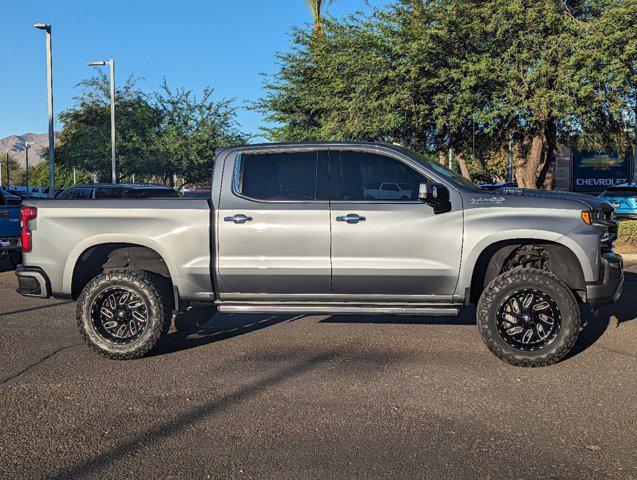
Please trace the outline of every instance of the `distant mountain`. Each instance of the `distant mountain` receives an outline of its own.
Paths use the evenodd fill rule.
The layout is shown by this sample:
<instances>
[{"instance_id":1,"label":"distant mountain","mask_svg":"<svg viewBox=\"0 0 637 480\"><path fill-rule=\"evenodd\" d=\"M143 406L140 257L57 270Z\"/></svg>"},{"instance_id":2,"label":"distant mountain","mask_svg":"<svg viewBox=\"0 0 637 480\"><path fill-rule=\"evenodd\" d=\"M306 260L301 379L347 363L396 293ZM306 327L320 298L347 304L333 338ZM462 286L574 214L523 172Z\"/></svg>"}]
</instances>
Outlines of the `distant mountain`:
<instances>
[{"instance_id":1,"label":"distant mountain","mask_svg":"<svg viewBox=\"0 0 637 480\"><path fill-rule=\"evenodd\" d=\"M48 147L48 134L25 133L21 135L13 135L0 140L0 161L4 161L5 157L5 153L8 148L9 155L17 160L20 164L23 169L26 163L26 141L29 145L29 160L30 166L36 165L44 159L41 155L42 148Z\"/></svg>"}]
</instances>

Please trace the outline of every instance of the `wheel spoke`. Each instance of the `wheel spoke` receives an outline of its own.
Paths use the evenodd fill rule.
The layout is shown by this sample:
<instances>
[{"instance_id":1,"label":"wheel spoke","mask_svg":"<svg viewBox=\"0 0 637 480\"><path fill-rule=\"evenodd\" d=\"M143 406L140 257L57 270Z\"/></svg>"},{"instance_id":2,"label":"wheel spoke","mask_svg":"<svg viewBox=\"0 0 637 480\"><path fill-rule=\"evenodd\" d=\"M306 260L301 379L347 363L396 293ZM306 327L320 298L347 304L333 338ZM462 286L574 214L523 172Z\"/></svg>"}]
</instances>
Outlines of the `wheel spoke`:
<instances>
[{"instance_id":1,"label":"wheel spoke","mask_svg":"<svg viewBox=\"0 0 637 480\"><path fill-rule=\"evenodd\" d=\"M119 301L119 305L125 305L127 302L130 296L130 293L127 291L125 291L120 297Z\"/></svg>"},{"instance_id":2,"label":"wheel spoke","mask_svg":"<svg viewBox=\"0 0 637 480\"><path fill-rule=\"evenodd\" d=\"M522 338L522 342L528 344L531 340L533 336L533 329L527 329L525 333Z\"/></svg>"},{"instance_id":3,"label":"wheel spoke","mask_svg":"<svg viewBox=\"0 0 637 480\"><path fill-rule=\"evenodd\" d=\"M528 309L533 301L534 297L532 293L530 293L526 295L523 301L522 305L524 309Z\"/></svg>"},{"instance_id":4,"label":"wheel spoke","mask_svg":"<svg viewBox=\"0 0 637 480\"><path fill-rule=\"evenodd\" d=\"M108 321L110 322L106 322L103 324L105 328L110 329L112 329L118 326L118 323L115 321Z\"/></svg>"},{"instance_id":5,"label":"wheel spoke","mask_svg":"<svg viewBox=\"0 0 637 480\"><path fill-rule=\"evenodd\" d=\"M514 312L519 314L521 310L517 299L515 298L514 297L511 301L512 308Z\"/></svg>"},{"instance_id":6,"label":"wheel spoke","mask_svg":"<svg viewBox=\"0 0 637 480\"><path fill-rule=\"evenodd\" d=\"M520 333L524 330L523 328L519 326L515 326L515 327L510 328L505 332L510 335L515 335Z\"/></svg>"},{"instance_id":7,"label":"wheel spoke","mask_svg":"<svg viewBox=\"0 0 637 480\"><path fill-rule=\"evenodd\" d=\"M533 306L533 310L536 311L546 310L546 309L550 308L550 306L548 302L544 301L538 303Z\"/></svg>"},{"instance_id":8,"label":"wheel spoke","mask_svg":"<svg viewBox=\"0 0 637 480\"><path fill-rule=\"evenodd\" d=\"M132 317L139 322L145 323L146 321L146 315L140 311L138 310L136 310L132 312Z\"/></svg>"},{"instance_id":9,"label":"wheel spoke","mask_svg":"<svg viewBox=\"0 0 637 480\"><path fill-rule=\"evenodd\" d=\"M100 313L106 317L110 319L111 318L114 316L112 311L106 307L102 307L100 310Z\"/></svg>"},{"instance_id":10,"label":"wheel spoke","mask_svg":"<svg viewBox=\"0 0 637 480\"><path fill-rule=\"evenodd\" d=\"M554 323L554 319L545 314L542 314L538 315L538 317L541 321L546 323L550 325L553 325Z\"/></svg>"},{"instance_id":11,"label":"wheel spoke","mask_svg":"<svg viewBox=\"0 0 637 480\"><path fill-rule=\"evenodd\" d=\"M548 337L548 332L546 332L542 324L537 324L536 327L536 331L540 338L541 339L545 339L547 335Z\"/></svg>"}]
</instances>

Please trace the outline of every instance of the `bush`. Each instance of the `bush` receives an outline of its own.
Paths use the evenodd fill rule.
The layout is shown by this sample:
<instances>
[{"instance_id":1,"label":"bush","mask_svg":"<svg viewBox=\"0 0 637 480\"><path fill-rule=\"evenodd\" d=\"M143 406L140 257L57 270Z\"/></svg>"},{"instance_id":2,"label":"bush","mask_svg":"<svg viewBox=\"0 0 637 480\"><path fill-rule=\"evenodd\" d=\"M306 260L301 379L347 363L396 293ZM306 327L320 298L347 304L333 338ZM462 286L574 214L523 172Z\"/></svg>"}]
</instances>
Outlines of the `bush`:
<instances>
[{"instance_id":1,"label":"bush","mask_svg":"<svg viewBox=\"0 0 637 480\"><path fill-rule=\"evenodd\" d=\"M618 239L616 243L619 250L626 253L637 253L637 221L621 221L619 225L619 232Z\"/></svg>"}]
</instances>

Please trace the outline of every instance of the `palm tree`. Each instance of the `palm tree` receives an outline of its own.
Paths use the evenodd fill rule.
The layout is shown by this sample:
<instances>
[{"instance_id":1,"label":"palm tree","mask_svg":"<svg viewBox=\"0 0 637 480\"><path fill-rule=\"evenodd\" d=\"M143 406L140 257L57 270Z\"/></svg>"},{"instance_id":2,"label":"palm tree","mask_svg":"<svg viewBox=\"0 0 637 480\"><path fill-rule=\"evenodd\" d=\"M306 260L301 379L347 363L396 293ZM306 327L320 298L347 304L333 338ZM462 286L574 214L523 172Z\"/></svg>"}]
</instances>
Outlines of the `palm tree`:
<instances>
[{"instance_id":1,"label":"palm tree","mask_svg":"<svg viewBox=\"0 0 637 480\"><path fill-rule=\"evenodd\" d=\"M313 32L316 33L321 31L322 27L322 22L323 14L325 10L332 1L333 0L305 0L312 14L314 22Z\"/></svg>"}]
</instances>

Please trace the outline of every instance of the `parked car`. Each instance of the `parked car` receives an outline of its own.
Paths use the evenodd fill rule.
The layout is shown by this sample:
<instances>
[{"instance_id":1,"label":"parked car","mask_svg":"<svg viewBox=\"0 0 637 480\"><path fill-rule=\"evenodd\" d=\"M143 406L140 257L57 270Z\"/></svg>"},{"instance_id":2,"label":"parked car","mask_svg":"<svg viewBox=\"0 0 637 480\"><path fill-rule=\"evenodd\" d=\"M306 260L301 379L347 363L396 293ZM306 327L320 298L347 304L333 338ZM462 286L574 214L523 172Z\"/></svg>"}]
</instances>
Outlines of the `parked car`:
<instances>
[{"instance_id":1,"label":"parked car","mask_svg":"<svg viewBox=\"0 0 637 480\"><path fill-rule=\"evenodd\" d=\"M0 261L8 256L14 267L20 263L21 257L21 252L20 203L21 199L0 189Z\"/></svg>"},{"instance_id":2,"label":"parked car","mask_svg":"<svg viewBox=\"0 0 637 480\"><path fill-rule=\"evenodd\" d=\"M0 187L0 195L2 196L0 200L0 205L20 205L22 202L22 198L7 191Z\"/></svg>"},{"instance_id":3,"label":"parked car","mask_svg":"<svg viewBox=\"0 0 637 480\"><path fill-rule=\"evenodd\" d=\"M364 198L367 200L400 200L415 199L414 194L417 190L417 184L413 185L402 183L385 182L387 183L374 183L364 186Z\"/></svg>"},{"instance_id":4,"label":"parked car","mask_svg":"<svg viewBox=\"0 0 637 480\"><path fill-rule=\"evenodd\" d=\"M30 201L23 206L23 265L18 268L19 293L30 296L76 299L79 333L91 348L115 360L145 356L168 330L172 314L192 302L211 302L222 312L242 313L455 315L463 304L477 304L477 327L490 351L505 361L522 366L547 366L565 357L576 342L581 327L579 303L586 302L595 308L618 300L624 280L622 257L612 252L618 229L611 204L594 197L566 192L518 190L486 192L455 173L404 147L345 142L256 145L218 149L213 167L211 200L197 199L111 200L64 202ZM390 183L411 185L418 178L417 199L367 200L364 185Z\"/></svg>"},{"instance_id":5,"label":"parked car","mask_svg":"<svg viewBox=\"0 0 637 480\"><path fill-rule=\"evenodd\" d=\"M11 185L13 186L8 187L8 191L14 195L18 196L23 199L30 198L41 199L48 198L47 191L44 187L30 186L15 186Z\"/></svg>"},{"instance_id":6,"label":"parked car","mask_svg":"<svg viewBox=\"0 0 637 480\"><path fill-rule=\"evenodd\" d=\"M209 198L211 195L211 189L209 188L199 188L195 189L192 189L184 192L182 196L182 197L187 198Z\"/></svg>"},{"instance_id":7,"label":"parked car","mask_svg":"<svg viewBox=\"0 0 637 480\"><path fill-rule=\"evenodd\" d=\"M637 219L637 183L626 183L610 187L602 193L599 197L604 200L609 202L615 209L615 217L619 219Z\"/></svg>"},{"instance_id":8,"label":"parked car","mask_svg":"<svg viewBox=\"0 0 637 480\"><path fill-rule=\"evenodd\" d=\"M179 197L178 193L174 189L162 185L146 184L87 184L83 185L76 185L65 190L55 198L62 200L79 199L96 199L135 198L154 198Z\"/></svg>"}]
</instances>

